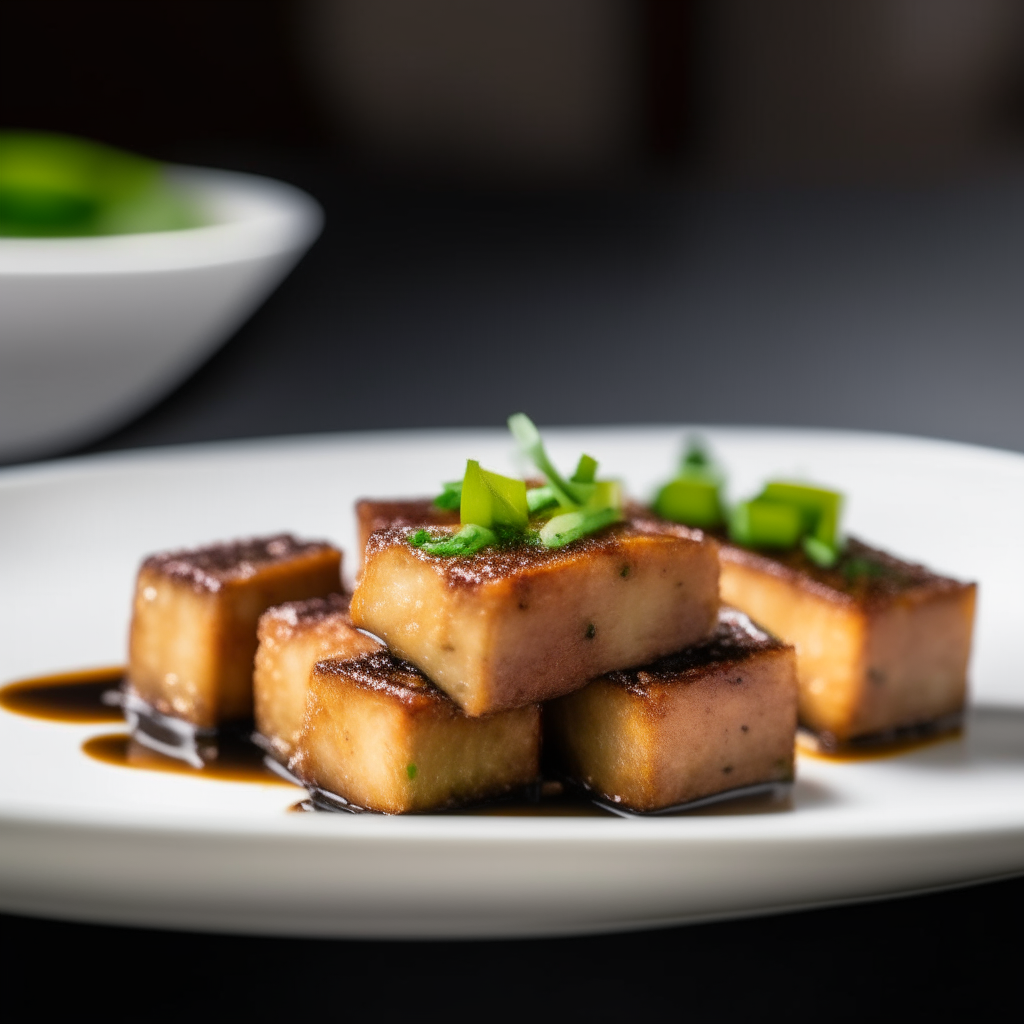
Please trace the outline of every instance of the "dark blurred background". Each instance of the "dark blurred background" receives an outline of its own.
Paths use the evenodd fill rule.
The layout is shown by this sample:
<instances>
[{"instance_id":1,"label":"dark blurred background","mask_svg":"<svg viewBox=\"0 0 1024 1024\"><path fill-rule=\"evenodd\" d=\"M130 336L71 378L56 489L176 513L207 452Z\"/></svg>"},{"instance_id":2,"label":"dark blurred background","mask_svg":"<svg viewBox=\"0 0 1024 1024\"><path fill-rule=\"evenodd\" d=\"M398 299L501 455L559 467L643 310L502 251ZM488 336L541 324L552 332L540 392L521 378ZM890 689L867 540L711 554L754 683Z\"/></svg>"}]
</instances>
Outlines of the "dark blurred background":
<instances>
[{"instance_id":1,"label":"dark blurred background","mask_svg":"<svg viewBox=\"0 0 1024 1024\"><path fill-rule=\"evenodd\" d=\"M75 132L173 161L228 167L280 177L309 190L327 209L325 234L280 290L202 369L158 406L88 450L312 431L498 423L521 407L542 423L707 422L834 426L924 433L1024 450L1020 388L1024 375L1024 4L1002 0L723 0L716 2L585 0L149 0L145 2L5 2L0 20L0 125ZM43 1007L116 1018L143 1010L156 1020L198 1011L276 1020L317 1001L340 1013L361 987L395 1016L521 1018L853 1019L888 1009L909 1019L1012 1015L1017 999L1012 934L1024 906L1020 881L907 901L630 936L538 943L402 945L204 938L0 918L10 971Z\"/></svg>"},{"instance_id":2,"label":"dark blurred background","mask_svg":"<svg viewBox=\"0 0 1024 1024\"><path fill-rule=\"evenodd\" d=\"M93 447L104 448L323 430L500 423L509 409L526 408L540 423L727 422L834 426L904 431L1024 449L1017 388L1024 374L1024 293L1018 284L1024 261L1024 5L1006 0L800 0L701 2L590 0L399 0L66 2L7 0L0 65L0 124L80 133L170 160L255 171L289 180L315 194L327 211L326 233L289 280L215 357L161 405Z\"/></svg>"}]
</instances>

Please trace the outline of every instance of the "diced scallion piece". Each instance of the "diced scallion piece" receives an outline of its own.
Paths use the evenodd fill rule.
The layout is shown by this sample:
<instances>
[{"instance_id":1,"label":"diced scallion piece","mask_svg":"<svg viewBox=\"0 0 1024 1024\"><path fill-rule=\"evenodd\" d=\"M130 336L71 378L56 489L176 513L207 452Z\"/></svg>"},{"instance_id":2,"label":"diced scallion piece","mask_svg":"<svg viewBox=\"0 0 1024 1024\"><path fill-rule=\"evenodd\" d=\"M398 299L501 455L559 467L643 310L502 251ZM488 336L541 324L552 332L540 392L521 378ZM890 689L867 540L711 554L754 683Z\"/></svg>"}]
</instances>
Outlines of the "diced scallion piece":
<instances>
[{"instance_id":1,"label":"diced scallion piece","mask_svg":"<svg viewBox=\"0 0 1024 1024\"><path fill-rule=\"evenodd\" d=\"M516 413L509 417L508 424L510 430L523 451L533 462L536 467L544 474L562 506L569 508L584 503L589 494L581 494L577 486L563 479L546 454L540 434L534 423L524 413Z\"/></svg>"},{"instance_id":2,"label":"diced scallion piece","mask_svg":"<svg viewBox=\"0 0 1024 1024\"><path fill-rule=\"evenodd\" d=\"M785 502L799 509L803 517L804 531L827 546L836 547L839 517L842 504L842 495L834 491L801 484L774 481L767 484L759 498L776 502Z\"/></svg>"},{"instance_id":3,"label":"diced scallion piece","mask_svg":"<svg viewBox=\"0 0 1024 1024\"><path fill-rule=\"evenodd\" d=\"M830 568L835 565L838 559L838 552L836 548L827 544L813 536L805 536L802 543L803 549L810 560L822 568Z\"/></svg>"},{"instance_id":4,"label":"diced scallion piece","mask_svg":"<svg viewBox=\"0 0 1024 1024\"><path fill-rule=\"evenodd\" d=\"M584 511L597 511L608 508L618 510L622 509L623 501L621 483L616 480L596 481L592 486L593 490L584 506Z\"/></svg>"},{"instance_id":5,"label":"diced scallion piece","mask_svg":"<svg viewBox=\"0 0 1024 1024\"><path fill-rule=\"evenodd\" d=\"M428 554L445 557L459 555L472 555L484 547L497 542L497 535L491 530L473 523L464 526L456 533L434 538L426 529L419 529L407 537L407 541L411 546L422 549Z\"/></svg>"},{"instance_id":6,"label":"diced scallion piece","mask_svg":"<svg viewBox=\"0 0 1024 1024\"><path fill-rule=\"evenodd\" d=\"M444 483L442 493L435 498L433 503L436 508L452 510L460 508L463 482L462 480L458 480Z\"/></svg>"},{"instance_id":7,"label":"diced scallion piece","mask_svg":"<svg viewBox=\"0 0 1024 1024\"><path fill-rule=\"evenodd\" d=\"M538 513L559 504L558 496L550 484L527 490L527 504L531 514Z\"/></svg>"},{"instance_id":8,"label":"diced scallion piece","mask_svg":"<svg viewBox=\"0 0 1024 1024\"><path fill-rule=\"evenodd\" d=\"M575 471L570 482L578 484L589 484L595 481L598 464L597 460L586 454L582 454L580 458Z\"/></svg>"},{"instance_id":9,"label":"diced scallion piece","mask_svg":"<svg viewBox=\"0 0 1024 1024\"><path fill-rule=\"evenodd\" d=\"M708 529L718 526L723 519L717 481L701 476L679 476L665 485L658 493L653 507L656 513L666 519L694 527Z\"/></svg>"},{"instance_id":10,"label":"diced scallion piece","mask_svg":"<svg viewBox=\"0 0 1024 1024\"><path fill-rule=\"evenodd\" d=\"M702 440L692 436L688 442L687 448L681 463L681 473L686 473L693 470L709 469L712 465L711 459Z\"/></svg>"},{"instance_id":11,"label":"diced scallion piece","mask_svg":"<svg viewBox=\"0 0 1024 1024\"><path fill-rule=\"evenodd\" d=\"M614 508L605 508L593 511L580 510L555 516L544 525L539 534L541 543L547 548L559 548L621 520L621 512Z\"/></svg>"},{"instance_id":12,"label":"diced scallion piece","mask_svg":"<svg viewBox=\"0 0 1024 1024\"><path fill-rule=\"evenodd\" d=\"M463 524L475 524L489 529L500 526L524 531L527 527L529 516L525 482L482 469L476 460L468 460L461 492L460 517Z\"/></svg>"},{"instance_id":13,"label":"diced scallion piece","mask_svg":"<svg viewBox=\"0 0 1024 1024\"><path fill-rule=\"evenodd\" d=\"M729 530L731 539L741 544L752 547L791 548L797 544L803 532L804 522L800 508L792 504L760 498L740 503L734 507L730 516Z\"/></svg>"}]
</instances>

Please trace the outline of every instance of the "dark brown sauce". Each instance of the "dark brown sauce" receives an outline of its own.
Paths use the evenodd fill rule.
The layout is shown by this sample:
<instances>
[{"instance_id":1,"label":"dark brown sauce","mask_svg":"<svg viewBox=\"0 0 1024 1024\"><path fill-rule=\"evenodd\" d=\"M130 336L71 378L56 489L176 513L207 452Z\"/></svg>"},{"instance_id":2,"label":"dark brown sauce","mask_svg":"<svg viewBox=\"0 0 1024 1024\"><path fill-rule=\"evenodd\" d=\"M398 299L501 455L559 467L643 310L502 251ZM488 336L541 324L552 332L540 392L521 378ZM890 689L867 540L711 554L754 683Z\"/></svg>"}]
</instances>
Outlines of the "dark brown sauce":
<instances>
[{"instance_id":1,"label":"dark brown sauce","mask_svg":"<svg viewBox=\"0 0 1024 1024\"><path fill-rule=\"evenodd\" d=\"M192 762L184 757L170 756L140 742L127 732L105 733L91 738L82 743L83 754L97 761L122 768L172 773L233 782L295 786L265 765L264 752L243 734L226 731L192 748ZM86 670L18 681L0 689L0 707L10 712L47 721L84 724L125 722L118 696L126 672L123 667ZM558 781L544 782L537 800L513 799L440 813L470 816L544 817L616 817L609 811L592 803L584 794L563 787ZM789 802L760 798L731 800L705 807L695 808L687 814L751 814L790 809ZM300 800L288 808L291 813L312 810L309 800ZM936 741L944 736L918 739L917 746ZM868 756L889 756L872 751Z\"/></svg>"},{"instance_id":2,"label":"dark brown sauce","mask_svg":"<svg viewBox=\"0 0 1024 1024\"><path fill-rule=\"evenodd\" d=\"M11 683L0 689L0 708L15 714L49 721L85 724L119 722L123 720L121 709L116 703L103 702L104 695L119 688L124 676L124 667L94 669L28 679Z\"/></svg>"},{"instance_id":3,"label":"dark brown sauce","mask_svg":"<svg viewBox=\"0 0 1024 1024\"><path fill-rule=\"evenodd\" d=\"M182 774L225 781L291 786L291 784L267 768L263 761L263 753L253 744L240 741L226 743L219 740L216 758L205 761L200 769L183 760L162 754L138 742L127 733L109 733L91 738L81 745L83 752L92 759L120 767Z\"/></svg>"},{"instance_id":4,"label":"dark brown sauce","mask_svg":"<svg viewBox=\"0 0 1024 1024\"><path fill-rule=\"evenodd\" d=\"M860 744L855 742L831 748L818 744L813 737L799 736L796 750L800 755L826 761L839 762L853 762L877 760L897 757L940 743L962 738L964 730L961 724L951 728L923 733L919 732L884 740Z\"/></svg>"}]
</instances>

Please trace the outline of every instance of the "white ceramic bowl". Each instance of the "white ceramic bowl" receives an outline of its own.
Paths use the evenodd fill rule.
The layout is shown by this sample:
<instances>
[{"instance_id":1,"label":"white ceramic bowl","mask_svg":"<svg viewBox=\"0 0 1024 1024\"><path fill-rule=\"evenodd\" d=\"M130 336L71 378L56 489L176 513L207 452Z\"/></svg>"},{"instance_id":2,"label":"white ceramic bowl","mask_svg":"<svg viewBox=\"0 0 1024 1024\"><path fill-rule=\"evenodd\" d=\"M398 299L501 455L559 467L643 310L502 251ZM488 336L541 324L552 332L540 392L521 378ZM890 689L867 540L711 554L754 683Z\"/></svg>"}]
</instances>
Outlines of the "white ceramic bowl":
<instances>
[{"instance_id":1,"label":"white ceramic bowl","mask_svg":"<svg viewBox=\"0 0 1024 1024\"><path fill-rule=\"evenodd\" d=\"M300 190L276 181L239 173L180 167L167 172L189 192L207 214L208 226L186 230L102 237L58 239L0 238L0 460L38 456L92 440L132 417L170 391L234 332L285 276L318 235L324 219L318 203Z\"/></svg>"}]
</instances>

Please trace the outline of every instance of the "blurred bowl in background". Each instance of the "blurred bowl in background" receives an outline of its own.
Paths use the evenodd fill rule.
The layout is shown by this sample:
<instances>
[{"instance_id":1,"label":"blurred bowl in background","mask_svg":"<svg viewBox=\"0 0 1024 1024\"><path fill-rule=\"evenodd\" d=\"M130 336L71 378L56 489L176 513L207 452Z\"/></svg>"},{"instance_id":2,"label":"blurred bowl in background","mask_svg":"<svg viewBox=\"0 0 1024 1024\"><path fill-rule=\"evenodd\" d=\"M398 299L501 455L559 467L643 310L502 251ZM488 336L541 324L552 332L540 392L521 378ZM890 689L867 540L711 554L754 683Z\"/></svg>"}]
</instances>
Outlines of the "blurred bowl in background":
<instances>
[{"instance_id":1,"label":"blurred bowl in background","mask_svg":"<svg viewBox=\"0 0 1024 1024\"><path fill-rule=\"evenodd\" d=\"M142 234L65 238L0 238L0 461L36 457L86 443L117 427L163 397L226 340L284 278L317 237L323 224L322 210L312 198L292 186L247 174L174 166L167 173L205 211L206 226Z\"/></svg>"}]
</instances>

